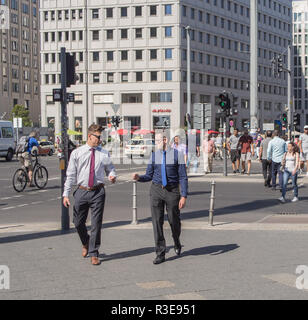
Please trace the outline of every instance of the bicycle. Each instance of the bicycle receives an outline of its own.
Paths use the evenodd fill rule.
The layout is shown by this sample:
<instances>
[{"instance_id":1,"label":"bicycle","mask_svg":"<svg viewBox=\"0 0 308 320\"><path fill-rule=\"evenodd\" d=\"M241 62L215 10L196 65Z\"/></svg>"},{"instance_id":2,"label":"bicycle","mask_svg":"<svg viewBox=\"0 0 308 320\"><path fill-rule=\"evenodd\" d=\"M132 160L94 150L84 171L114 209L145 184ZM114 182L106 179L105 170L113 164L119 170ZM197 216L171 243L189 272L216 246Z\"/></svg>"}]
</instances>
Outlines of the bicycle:
<instances>
[{"instance_id":1,"label":"bicycle","mask_svg":"<svg viewBox=\"0 0 308 320\"><path fill-rule=\"evenodd\" d=\"M37 153L31 156L35 156L35 160L33 168L33 178L34 182L37 187L37 188L42 189L47 185L48 179L48 172L46 168L47 167L45 167L39 163ZM16 192L22 192L25 188L28 182L31 182L29 181L28 172L28 168L23 167L16 170L13 177L13 186Z\"/></svg>"}]
</instances>

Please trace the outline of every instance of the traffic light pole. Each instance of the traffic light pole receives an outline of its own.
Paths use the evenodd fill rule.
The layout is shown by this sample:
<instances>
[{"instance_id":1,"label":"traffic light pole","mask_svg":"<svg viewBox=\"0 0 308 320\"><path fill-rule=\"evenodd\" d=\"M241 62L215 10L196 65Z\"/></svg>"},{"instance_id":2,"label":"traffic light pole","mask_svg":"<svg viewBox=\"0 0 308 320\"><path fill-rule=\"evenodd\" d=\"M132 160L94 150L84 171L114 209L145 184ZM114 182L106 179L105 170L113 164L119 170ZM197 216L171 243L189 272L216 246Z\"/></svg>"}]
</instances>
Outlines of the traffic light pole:
<instances>
[{"instance_id":1,"label":"traffic light pole","mask_svg":"<svg viewBox=\"0 0 308 320\"><path fill-rule=\"evenodd\" d=\"M64 186L66 179L66 173L68 162L68 147L67 124L67 103L66 80L66 49L62 47L61 50L61 88L62 92L61 111L61 120L62 150L60 162L61 176L61 209L62 207L61 214L61 228L64 232L64 230L69 230L70 223L69 218L69 209L64 206L62 199L62 195L64 191Z\"/></svg>"},{"instance_id":2,"label":"traffic light pole","mask_svg":"<svg viewBox=\"0 0 308 320\"><path fill-rule=\"evenodd\" d=\"M223 128L224 132L223 145L223 150L224 166L223 175L226 176L228 175L227 170L227 123L228 117L226 116L224 116L224 121Z\"/></svg>"},{"instance_id":3,"label":"traffic light pole","mask_svg":"<svg viewBox=\"0 0 308 320\"><path fill-rule=\"evenodd\" d=\"M293 106L291 100L292 91L291 90L291 75L292 77L291 70L291 46L288 46L288 66L287 70L288 74L288 98L287 96L288 102L288 106L287 104L288 110L288 140L291 141L291 131L293 131Z\"/></svg>"}]
</instances>

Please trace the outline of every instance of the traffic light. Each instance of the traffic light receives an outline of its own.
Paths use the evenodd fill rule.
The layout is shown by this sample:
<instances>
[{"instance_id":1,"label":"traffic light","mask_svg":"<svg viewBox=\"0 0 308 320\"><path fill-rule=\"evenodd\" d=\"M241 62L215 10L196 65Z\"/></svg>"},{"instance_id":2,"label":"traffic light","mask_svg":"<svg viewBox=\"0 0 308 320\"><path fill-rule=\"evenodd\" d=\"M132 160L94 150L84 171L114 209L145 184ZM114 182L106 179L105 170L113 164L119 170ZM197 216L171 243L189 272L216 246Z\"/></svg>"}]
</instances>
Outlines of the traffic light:
<instances>
[{"instance_id":1,"label":"traffic light","mask_svg":"<svg viewBox=\"0 0 308 320\"><path fill-rule=\"evenodd\" d=\"M283 72L283 63L282 65L283 60L281 55L279 55L277 59L277 70L278 74L282 72Z\"/></svg>"},{"instance_id":2,"label":"traffic light","mask_svg":"<svg viewBox=\"0 0 308 320\"><path fill-rule=\"evenodd\" d=\"M282 120L282 124L286 126L288 123L288 118L286 113L283 113L281 118Z\"/></svg>"},{"instance_id":3,"label":"traffic light","mask_svg":"<svg viewBox=\"0 0 308 320\"><path fill-rule=\"evenodd\" d=\"M299 113L295 113L293 116L293 125L296 126L300 126L300 115Z\"/></svg>"},{"instance_id":4,"label":"traffic light","mask_svg":"<svg viewBox=\"0 0 308 320\"><path fill-rule=\"evenodd\" d=\"M222 111L228 111L226 110L230 109L231 105L230 104L230 100L227 93L224 92L219 95L219 103L218 101L219 106L224 110Z\"/></svg>"},{"instance_id":5,"label":"traffic light","mask_svg":"<svg viewBox=\"0 0 308 320\"><path fill-rule=\"evenodd\" d=\"M66 87L70 87L71 85L75 85L77 81L79 78L76 73L75 68L75 67L79 65L80 64L76 61L75 56L70 54L71 53L66 53Z\"/></svg>"}]
</instances>

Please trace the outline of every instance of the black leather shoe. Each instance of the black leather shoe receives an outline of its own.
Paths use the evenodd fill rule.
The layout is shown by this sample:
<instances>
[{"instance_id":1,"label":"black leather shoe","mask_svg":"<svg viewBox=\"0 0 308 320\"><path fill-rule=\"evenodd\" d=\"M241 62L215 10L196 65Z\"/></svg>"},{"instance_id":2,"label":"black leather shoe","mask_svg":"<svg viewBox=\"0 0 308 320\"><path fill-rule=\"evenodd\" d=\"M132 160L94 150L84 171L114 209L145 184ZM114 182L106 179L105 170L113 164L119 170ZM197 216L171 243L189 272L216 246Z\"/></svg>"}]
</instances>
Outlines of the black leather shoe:
<instances>
[{"instance_id":1,"label":"black leather shoe","mask_svg":"<svg viewBox=\"0 0 308 320\"><path fill-rule=\"evenodd\" d=\"M180 256L181 252L181 248L183 247L179 246L181 247L174 247L174 248L176 255Z\"/></svg>"},{"instance_id":2,"label":"black leather shoe","mask_svg":"<svg viewBox=\"0 0 308 320\"><path fill-rule=\"evenodd\" d=\"M165 260L165 256L158 256L154 259L153 264L159 264L164 262Z\"/></svg>"}]
</instances>

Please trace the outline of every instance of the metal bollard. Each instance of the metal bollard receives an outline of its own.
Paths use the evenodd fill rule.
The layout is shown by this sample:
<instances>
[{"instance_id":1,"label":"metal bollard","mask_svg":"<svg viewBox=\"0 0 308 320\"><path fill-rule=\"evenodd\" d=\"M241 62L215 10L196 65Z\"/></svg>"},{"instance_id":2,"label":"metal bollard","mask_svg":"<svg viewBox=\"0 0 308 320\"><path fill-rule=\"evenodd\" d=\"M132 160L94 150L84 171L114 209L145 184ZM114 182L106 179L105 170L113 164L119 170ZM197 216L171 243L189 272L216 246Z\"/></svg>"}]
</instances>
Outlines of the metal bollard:
<instances>
[{"instance_id":1,"label":"metal bollard","mask_svg":"<svg viewBox=\"0 0 308 320\"><path fill-rule=\"evenodd\" d=\"M211 186L211 196L210 201L209 218L209 225L213 226L214 207L215 201L215 189L216 185L215 181L212 181Z\"/></svg>"},{"instance_id":2,"label":"metal bollard","mask_svg":"<svg viewBox=\"0 0 308 320\"><path fill-rule=\"evenodd\" d=\"M136 225L138 224L137 213L137 181L134 180L133 183L133 219L131 223L131 224Z\"/></svg>"}]
</instances>

